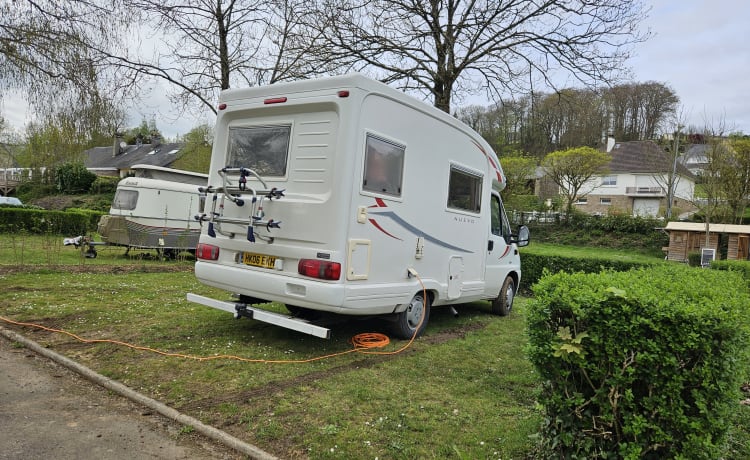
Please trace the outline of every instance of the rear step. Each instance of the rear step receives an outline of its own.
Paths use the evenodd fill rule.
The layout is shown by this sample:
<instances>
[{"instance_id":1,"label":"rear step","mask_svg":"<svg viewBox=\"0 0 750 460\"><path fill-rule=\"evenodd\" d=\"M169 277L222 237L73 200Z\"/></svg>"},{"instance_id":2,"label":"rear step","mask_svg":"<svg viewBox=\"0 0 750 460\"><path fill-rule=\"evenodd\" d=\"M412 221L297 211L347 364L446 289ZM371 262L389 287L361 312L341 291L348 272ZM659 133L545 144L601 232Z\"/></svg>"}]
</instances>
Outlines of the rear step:
<instances>
[{"instance_id":1,"label":"rear step","mask_svg":"<svg viewBox=\"0 0 750 460\"><path fill-rule=\"evenodd\" d=\"M305 320L252 307L243 303L222 301L191 293L187 293L187 300L193 302L206 306L214 308L234 314L235 318L246 317L285 328L321 338L330 339L331 332L330 329L315 325Z\"/></svg>"}]
</instances>

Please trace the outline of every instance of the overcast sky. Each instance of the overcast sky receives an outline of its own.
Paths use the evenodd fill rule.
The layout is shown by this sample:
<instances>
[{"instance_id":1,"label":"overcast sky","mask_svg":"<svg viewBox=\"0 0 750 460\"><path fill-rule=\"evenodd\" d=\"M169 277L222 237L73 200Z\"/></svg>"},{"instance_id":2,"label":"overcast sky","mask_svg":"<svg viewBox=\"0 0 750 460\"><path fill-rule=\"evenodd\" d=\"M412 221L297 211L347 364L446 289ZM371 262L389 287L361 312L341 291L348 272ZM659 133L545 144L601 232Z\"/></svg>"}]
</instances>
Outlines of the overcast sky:
<instances>
[{"instance_id":1,"label":"overcast sky","mask_svg":"<svg viewBox=\"0 0 750 460\"><path fill-rule=\"evenodd\" d=\"M657 81L666 83L674 89L689 117L689 122L700 127L707 123L716 124L723 116L727 125L750 135L750 0L652 0L653 9L644 26L650 27L654 35L649 41L638 46L635 57L630 61L635 81Z\"/></svg>"},{"instance_id":2,"label":"overcast sky","mask_svg":"<svg viewBox=\"0 0 750 460\"><path fill-rule=\"evenodd\" d=\"M650 40L637 46L633 59L629 62L635 82L656 81L665 83L672 87L680 98L688 123L700 127L708 123L716 126L722 118L732 130L750 134L750 0L644 0L653 6L649 17L643 24L644 28L650 28L654 35ZM184 114L178 117L164 109L169 103L165 96L166 88L157 87L137 106L130 110L129 125L136 126L144 119L155 118L159 129L169 138L184 134L202 122L213 123L213 115L204 113ZM6 97L2 105L2 114L11 125L20 129L29 119L22 102L16 97Z\"/></svg>"}]
</instances>

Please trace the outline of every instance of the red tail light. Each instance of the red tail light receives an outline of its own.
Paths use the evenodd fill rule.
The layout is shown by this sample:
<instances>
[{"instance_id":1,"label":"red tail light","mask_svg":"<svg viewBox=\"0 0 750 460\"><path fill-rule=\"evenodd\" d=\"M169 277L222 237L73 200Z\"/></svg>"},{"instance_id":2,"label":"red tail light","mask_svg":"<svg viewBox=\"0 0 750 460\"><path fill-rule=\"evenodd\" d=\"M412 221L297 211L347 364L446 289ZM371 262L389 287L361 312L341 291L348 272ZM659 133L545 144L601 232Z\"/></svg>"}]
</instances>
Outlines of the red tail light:
<instances>
[{"instance_id":1,"label":"red tail light","mask_svg":"<svg viewBox=\"0 0 750 460\"><path fill-rule=\"evenodd\" d=\"M287 97L277 97L275 98L268 98L264 100L264 104L268 105L269 104L285 103L287 101Z\"/></svg>"},{"instance_id":2,"label":"red tail light","mask_svg":"<svg viewBox=\"0 0 750 460\"><path fill-rule=\"evenodd\" d=\"M196 249L196 258L200 259L209 260L217 260L219 256L219 247L212 245L203 243L199 243Z\"/></svg>"},{"instance_id":3,"label":"red tail light","mask_svg":"<svg viewBox=\"0 0 750 460\"><path fill-rule=\"evenodd\" d=\"M341 263L312 259L300 259L298 266L298 273L302 275L325 280L339 280L341 273Z\"/></svg>"}]
</instances>

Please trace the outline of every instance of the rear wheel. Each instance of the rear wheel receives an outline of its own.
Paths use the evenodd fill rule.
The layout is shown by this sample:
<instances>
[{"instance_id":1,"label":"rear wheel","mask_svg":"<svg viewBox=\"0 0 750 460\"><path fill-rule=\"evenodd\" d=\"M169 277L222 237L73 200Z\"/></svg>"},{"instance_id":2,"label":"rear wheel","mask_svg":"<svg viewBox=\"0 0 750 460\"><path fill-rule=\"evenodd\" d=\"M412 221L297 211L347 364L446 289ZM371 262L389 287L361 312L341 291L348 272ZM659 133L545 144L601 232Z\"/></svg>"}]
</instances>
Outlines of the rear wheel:
<instances>
[{"instance_id":1,"label":"rear wheel","mask_svg":"<svg viewBox=\"0 0 750 460\"><path fill-rule=\"evenodd\" d=\"M501 316L507 316L512 309L515 293L515 283L512 277L508 276L505 280L498 296L492 303L491 308L492 313Z\"/></svg>"},{"instance_id":2,"label":"rear wheel","mask_svg":"<svg viewBox=\"0 0 750 460\"><path fill-rule=\"evenodd\" d=\"M429 297L425 298L423 293L419 291L412 299L404 311L396 314L395 321L393 325L393 334L397 337L403 339L409 339L421 335L425 329L429 319L431 301Z\"/></svg>"}]
</instances>

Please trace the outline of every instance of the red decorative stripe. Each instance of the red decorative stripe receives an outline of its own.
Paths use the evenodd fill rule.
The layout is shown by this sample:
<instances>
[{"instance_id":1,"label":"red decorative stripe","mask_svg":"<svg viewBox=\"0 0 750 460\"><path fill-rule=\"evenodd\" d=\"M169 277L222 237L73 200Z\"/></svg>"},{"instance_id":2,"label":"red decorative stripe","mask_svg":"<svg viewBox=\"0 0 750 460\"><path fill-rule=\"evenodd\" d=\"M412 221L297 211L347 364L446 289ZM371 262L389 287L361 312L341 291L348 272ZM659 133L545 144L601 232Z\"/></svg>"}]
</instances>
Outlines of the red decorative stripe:
<instances>
[{"instance_id":1,"label":"red decorative stripe","mask_svg":"<svg viewBox=\"0 0 750 460\"><path fill-rule=\"evenodd\" d=\"M369 221L371 223L379 230L388 236L392 238L396 239L400 241L404 241L403 240L393 235L382 228L375 220L375 219L370 218Z\"/></svg>"},{"instance_id":2,"label":"red decorative stripe","mask_svg":"<svg viewBox=\"0 0 750 460\"><path fill-rule=\"evenodd\" d=\"M501 259L505 257L510 251L510 246L506 246L506 248L504 252L500 257L499 259Z\"/></svg>"},{"instance_id":3,"label":"red decorative stripe","mask_svg":"<svg viewBox=\"0 0 750 460\"><path fill-rule=\"evenodd\" d=\"M387 207L387 206L384 201L380 198L375 198L376 202L379 207Z\"/></svg>"}]
</instances>

